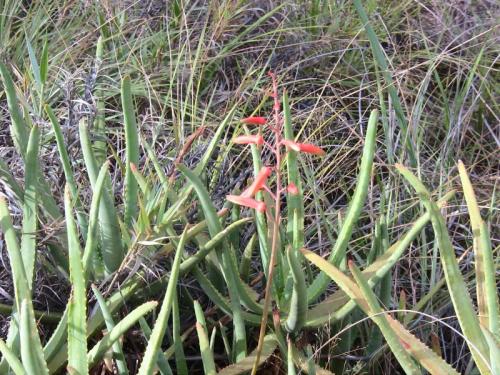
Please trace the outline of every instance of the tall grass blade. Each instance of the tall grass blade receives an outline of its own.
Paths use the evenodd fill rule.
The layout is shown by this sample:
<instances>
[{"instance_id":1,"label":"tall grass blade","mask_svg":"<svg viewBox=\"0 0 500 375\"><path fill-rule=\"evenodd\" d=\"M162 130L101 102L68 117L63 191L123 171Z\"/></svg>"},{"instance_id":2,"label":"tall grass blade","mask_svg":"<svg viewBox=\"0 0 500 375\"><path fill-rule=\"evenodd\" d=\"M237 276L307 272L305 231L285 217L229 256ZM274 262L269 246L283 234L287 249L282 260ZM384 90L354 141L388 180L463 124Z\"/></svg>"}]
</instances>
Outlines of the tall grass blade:
<instances>
[{"instance_id":1,"label":"tall grass blade","mask_svg":"<svg viewBox=\"0 0 500 375\"><path fill-rule=\"evenodd\" d=\"M368 17L360 0L353 0L354 5L366 31L375 59L380 69L385 80L386 86L394 108L402 133L402 138L404 141L410 160L412 166L416 165L417 161L412 138L408 131L408 122L405 114L390 72L388 63L377 36L370 23Z\"/></svg>"}]
</instances>

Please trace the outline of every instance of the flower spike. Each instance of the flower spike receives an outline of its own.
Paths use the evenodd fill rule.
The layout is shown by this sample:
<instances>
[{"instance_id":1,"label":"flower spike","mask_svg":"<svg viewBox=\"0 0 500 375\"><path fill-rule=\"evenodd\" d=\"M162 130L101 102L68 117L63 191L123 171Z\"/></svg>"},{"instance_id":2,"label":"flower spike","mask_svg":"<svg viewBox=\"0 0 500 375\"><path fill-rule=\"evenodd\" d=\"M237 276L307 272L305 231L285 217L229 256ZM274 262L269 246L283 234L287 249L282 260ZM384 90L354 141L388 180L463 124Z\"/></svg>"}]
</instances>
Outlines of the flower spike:
<instances>
[{"instance_id":1,"label":"flower spike","mask_svg":"<svg viewBox=\"0 0 500 375\"><path fill-rule=\"evenodd\" d=\"M272 170L270 167L264 166L259 172L256 177L255 180L241 195L245 197L252 197L260 190L264 188L267 179L271 174Z\"/></svg>"},{"instance_id":2,"label":"flower spike","mask_svg":"<svg viewBox=\"0 0 500 375\"><path fill-rule=\"evenodd\" d=\"M265 212L266 208L265 203L254 199L249 197L234 195L228 195L227 194L226 199L231 202L238 205L247 207L252 208L258 211L259 212Z\"/></svg>"},{"instance_id":3,"label":"flower spike","mask_svg":"<svg viewBox=\"0 0 500 375\"><path fill-rule=\"evenodd\" d=\"M265 117L253 116L251 117L249 117L241 119L240 121L245 124L252 125L260 125L258 126L264 125L268 122L267 121Z\"/></svg>"},{"instance_id":4,"label":"flower spike","mask_svg":"<svg viewBox=\"0 0 500 375\"><path fill-rule=\"evenodd\" d=\"M249 144L262 145L264 144L264 140L262 136L263 135L257 134L259 135L249 135L239 136L233 139L232 142L238 144Z\"/></svg>"},{"instance_id":5,"label":"flower spike","mask_svg":"<svg viewBox=\"0 0 500 375\"><path fill-rule=\"evenodd\" d=\"M308 153L317 155L321 155L321 156L326 154L326 152L317 146L316 146L312 144L303 143L299 143L288 140L282 140L282 144L286 146L288 148L294 151L299 152Z\"/></svg>"}]
</instances>

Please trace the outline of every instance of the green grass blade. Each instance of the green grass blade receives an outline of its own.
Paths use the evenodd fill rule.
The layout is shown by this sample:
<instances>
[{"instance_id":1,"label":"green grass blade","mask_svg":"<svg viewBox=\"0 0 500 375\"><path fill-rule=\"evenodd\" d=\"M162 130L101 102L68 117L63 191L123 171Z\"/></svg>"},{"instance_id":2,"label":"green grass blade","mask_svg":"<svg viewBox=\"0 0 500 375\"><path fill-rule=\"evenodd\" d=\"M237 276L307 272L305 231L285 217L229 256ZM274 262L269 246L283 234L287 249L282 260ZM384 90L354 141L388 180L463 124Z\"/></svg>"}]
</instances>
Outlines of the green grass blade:
<instances>
[{"instance_id":1,"label":"green grass blade","mask_svg":"<svg viewBox=\"0 0 500 375\"><path fill-rule=\"evenodd\" d=\"M72 287L72 291L70 297L68 311L68 368L70 372L81 375L88 374L89 368L87 361L87 339L86 310L87 306L86 287L82 262L82 257L76 225L73 218L71 197L68 185L66 185L65 196L66 228L67 226L69 253L70 275L70 280Z\"/></svg>"},{"instance_id":2,"label":"green grass blade","mask_svg":"<svg viewBox=\"0 0 500 375\"><path fill-rule=\"evenodd\" d=\"M402 137L405 143L406 147L412 166L415 166L417 161L412 139L408 131L408 122L390 72L388 63L377 36L370 24L368 17L360 0L353 0L354 5L362 22L368 37L376 61L382 73L390 97L402 132Z\"/></svg>"},{"instance_id":3,"label":"green grass blade","mask_svg":"<svg viewBox=\"0 0 500 375\"><path fill-rule=\"evenodd\" d=\"M440 257L444 270L451 299L462 330L468 340L468 344L475 362L482 374L489 374L488 363L484 362L484 358L489 358L488 347L480 328L479 321L476 315L464 280L460 272L453 247L446 226L443 216L441 215L438 207L431 199L430 193L420 181L417 177L412 174L409 170L401 165L396 165L398 172L409 182L421 199L430 215L435 235L440 251Z\"/></svg>"},{"instance_id":4,"label":"green grass blade","mask_svg":"<svg viewBox=\"0 0 500 375\"><path fill-rule=\"evenodd\" d=\"M124 199L125 211L124 220L127 225L131 225L132 219L136 216L137 208L137 193L138 187L137 182L134 177L131 170L131 163L138 166L139 158L139 146L138 131L137 127L133 100L131 90L131 84L130 77L126 76L122 81L121 90L121 96L125 130L126 161L125 170L125 195Z\"/></svg>"},{"instance_id":5,"label":"green grass blade","mask_svg":"<svg viewBox=\"0 0 500 375\"><path fill-rule=\"evenodd\" d=\"M92 290L95 296L101 310L103 317L105 321L107 331L111 332L115 325L112 315L108 309L104 298L95 285L91 285ZM118 339L112 345L113 352L113 356L116 362L117 371L119 375L128 374L128 371L121 343Z\"/></svg>"},{"instance_id":6,"label":"green grass blade","mask_svg":"<svg viewBox=\"0 0 500 375\"><path fill-rule=\"evenodd\" d=\"M340 262L345 256L348 244L352 234L353 228L358 219L362 209L368 192L368 188L371 176L376 141L378 113L374 109L369 116L368 124L363 152L357 184L344 221L341 229L328 260L334 265L338 266ZM325 290L329 281L328 277L321 272L308 289L308 301L311 302L316 300Z\"/></svg>"},{"instance_id":7,"label":"green grass blade","mask_svg":"<svg viewBox=\"0 0 500 375\"><path fill-rule=\"evenodd\" d=\"M104 355L109 348L124 334L132 327L136 324L139 319L153 310L158 304L156 301L150 301L139 306L133 310L124 318L106 335L88 352L87 358L86 358L90 366L95 365Z\"/></svg>"},{"instance_id":8,"label":"green grass blade","mask_svg":"<svg viewBox=\"0 0 500 375\"><path fill-rule=\"evenodd\" d=\"M205 170L215 151L220 145L220 139L224 133L231 122L236 108L235 105L228 113L219 126L217 130L213 136L202 158L193 171L195 175L199 176Z\"/></svg>"},{"instance_id":9,"label":"green grass blade","mask_svg":"<svg viewBox=\"0 0 500 375\"><path fill-rule=\"evenodd\" d=\"M198 336L200 351L202 358L204 373L208 375L216 375L216 370L213 356L209 341L206 324L204 315L203 310L198 302L199 301L194 301L194 306L196 318L196 328Z\"/></svg>"},{"instance_id":10,"label":"green grass blade","mask_svg":"<svg viewBox=\"0 0 500 375\"><path fill-rule=\"evenodd\" d=\"M176 286L179 273L179 268L184 250L187 230L184 230L183 234L180 239L176 252L169 281L164 299L145 352L138 374L141 375L147 375L152 373L157 358L157 354L161 347L162 340L167 326L174 296L173 295L176 291Z\"/></svg>"},{"instance_id":11,"label":"green grass blade","mask_svg":"<svg viewBox=\"0 0 500 375\"><path fill-rule=\"evenodd\" d=\"M481 217L479 207L476 200L474 190L463 163L459 160L458 168L469 213L473 236L473 245L475 257L476 283L476 290L479 320L483 326L488 326L490 331L495 335L500 337L500 325L498 293L496 283L495 266L492 251L492 246L487 227Z\"/></svg>"},{"instance_id":12,"label":"green grass blade","mask_svg":"<svg viewBox=\"0 0 500 375\"><path fill-rule=\"evenodd\" d=\"M22 235L21 240L21 254L28 284L32 289L34 267L36 259L36 235L38 218L37 215L37 191L38 161L40 134L39 126L34 125L31 130L27 148L25 167L25 180L23 210Z\"/></svg>"}]
</instances>

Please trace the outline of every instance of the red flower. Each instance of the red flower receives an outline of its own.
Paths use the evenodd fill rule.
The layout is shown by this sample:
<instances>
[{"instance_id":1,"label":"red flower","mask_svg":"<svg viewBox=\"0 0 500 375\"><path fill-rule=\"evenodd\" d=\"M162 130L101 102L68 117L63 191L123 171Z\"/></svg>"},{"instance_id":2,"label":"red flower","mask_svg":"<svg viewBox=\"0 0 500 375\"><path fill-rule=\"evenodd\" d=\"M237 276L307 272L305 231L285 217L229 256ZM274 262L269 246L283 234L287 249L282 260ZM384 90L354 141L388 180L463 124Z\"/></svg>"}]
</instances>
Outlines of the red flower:
<instances>
[{"instance_id":1,"label":"red flower","mask_svg":"<svg viewBox=\"0 0 500 375\"><path fill-rule=\"evenodd\" d=\"M233 139L232 142L238 144L251 144L262 145L264 144L264 140L261 134L257 135L249 135L239 136Z\"/></svg>"},{"instance_id":2,"label":"red flower","mask_svg":"<svg viewBox=\"0 0 500 375\"><path fill-rule=\"evenodd\" d=\"M287 186L287 190L288 194L293 195L298 195L299 193L299 191L296 185L292 182Z\"/></svg>"},{"instance_id":3,"label":"red flower","mask_svg":"<svg viewBox=\"0 0 500 375\"><path fill-rule=\"evenodd\" d=\"M249 117L241 119L240 121L245 124L252 125L265 125L267 121L265 117L264 117L252 116L254 117Z\"/></svg>"},{"instance_id":4,"label":"red flower","mask_svg":"<svg viewBox=\"0 0 500 375\"><path fill-rule=\"evenodd\" d=\"M267 179L271 174L272 170L270 167L264 166L259 172L254 181L241 195L244 197L252 197L260 190L264 187Z\"/></svg>"},{"instance_id":5,"label":"red flower","mask_svg":"<svg viewBox=\"0 0 500 375\"><path fill-rule=\"evenodd\" d=\"M288 148L297 152L301 152L313 154L318 155L326 155L325 151L320 148L319 147L312 144L303 143L299 143L288 140L282 140L282 144L286 146Z\"/></svg>"},{"instance_id":6,"label":"red flower","mask_svg":"<svg viewBox=\"0 0 500 375\"><path fill-rule=\"evenodd\" d=\"M265 212L266 208L265 203L254 199L249 197L233 195L229 195L225 197L227 198L226 199L231 202L238 205L247 207L252 208L258 211L259 212Z\"/></svg>"}]
</instances>

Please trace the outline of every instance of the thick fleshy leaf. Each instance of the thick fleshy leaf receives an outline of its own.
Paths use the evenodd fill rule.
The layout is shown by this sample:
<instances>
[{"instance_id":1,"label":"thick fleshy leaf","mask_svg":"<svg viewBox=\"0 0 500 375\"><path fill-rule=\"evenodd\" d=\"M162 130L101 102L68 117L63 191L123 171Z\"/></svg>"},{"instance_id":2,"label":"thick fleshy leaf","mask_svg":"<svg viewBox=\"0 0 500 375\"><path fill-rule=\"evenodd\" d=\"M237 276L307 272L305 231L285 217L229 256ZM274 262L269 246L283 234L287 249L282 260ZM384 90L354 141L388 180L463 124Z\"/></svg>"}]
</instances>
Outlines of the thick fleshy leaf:
<instances>
[{"instance_id":1,"label":"thick fleshy leaf","mask_svg":"<svg viewBox=\"0 0 500 375\"><path fill-rule=\"evenodd\" d=\"M351 269L356 275L357 285L353 280L324 259L310 251L303 249L302 252L304 256L327 274L364 312L368 316L378 325L392 350L407 373L421 373L409 358L407 354L411 354L424 367L433 374L458 374L454 369L421 342L401 325L394 321L388 314L384 314L377 301L377 299L361 272L352 266Z\"/></svg>"},{"instance_id":2,"label":"thick fleshy leaf","mask_svg":"<svg viewBox=\"0 0 500 375\"><path fill-rule=\"evenodd\" d=\"M476 281L476 291L479 319L482 325L487 326L494 335L500 336L500 317L498 295L498 290L496 284L495 266L492 251L492 246L486 223L482 220L472 184L467 174L464 164L459 160L458 168L469 213L471 223L473 238L473 244L475 259Z\"/></svg>"},{"instance_id":3,"label":"thick fleshy leaf","mask_svg":"<svg viewBox=\"0 0 500 375\"><path fill-rule=\"evenodd\" d=\"M243 374L252 370L256 357L256 351L253 351L252 353L238 362L224 368L218 372L218 375L234 375ZM265 362L274 352L278 345L277 338L273 335L266 335L264 340L261 353L258 364L259 366Z\"/></svg>"},{"instance_id":4,"label":"thick fleshy leaf","mask_svg":"<svg viewBox=\"0 0 500 375\"><path fill-rule=\"evenodd\" d=\"M460 271L453 246L450 239L445 221L439 210L435 202L431 200L431 194L418 178L404 166L397 164L396 167L398 171L411 185L419 196L430 215L437 242L450 296L463 333L468 339L467 343L477 366L482 374L489 374L490 370L488 364L484 360L489 357L488 346L480 328L479 320L474 310L466 284Z\"/></svg>"}]
</instances>

